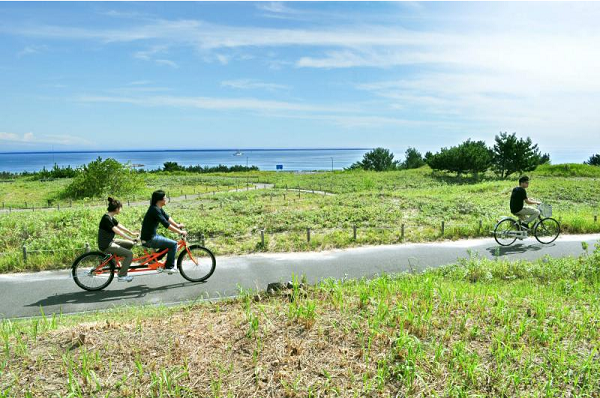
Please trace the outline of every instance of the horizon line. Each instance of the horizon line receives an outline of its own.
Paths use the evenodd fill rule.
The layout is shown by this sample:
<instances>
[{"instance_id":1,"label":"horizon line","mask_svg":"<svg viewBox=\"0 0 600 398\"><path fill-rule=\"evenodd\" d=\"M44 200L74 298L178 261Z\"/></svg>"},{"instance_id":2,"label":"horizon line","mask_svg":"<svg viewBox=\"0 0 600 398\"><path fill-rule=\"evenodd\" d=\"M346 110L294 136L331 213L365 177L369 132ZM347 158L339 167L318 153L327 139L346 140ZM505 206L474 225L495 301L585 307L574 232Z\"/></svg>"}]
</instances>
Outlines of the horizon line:
<instances>
[{"instance_id":1,"label":"horizon line","mask_svg":"<svg viewBox=\"0 0 600 398\"><path fill-rule=\"evenodd\" d=\"M219 149L215 148L211 149L146 149L120 150L87 150L37 151L24 151L4 152L0 152L0 155L17 154L43 154L76 153L129 153L152 152L214 152L247 151L307 151L346 150L369 150L374 148L364 148L358 147L356 148L231 148Z\"/></svg>"}]
</instances>

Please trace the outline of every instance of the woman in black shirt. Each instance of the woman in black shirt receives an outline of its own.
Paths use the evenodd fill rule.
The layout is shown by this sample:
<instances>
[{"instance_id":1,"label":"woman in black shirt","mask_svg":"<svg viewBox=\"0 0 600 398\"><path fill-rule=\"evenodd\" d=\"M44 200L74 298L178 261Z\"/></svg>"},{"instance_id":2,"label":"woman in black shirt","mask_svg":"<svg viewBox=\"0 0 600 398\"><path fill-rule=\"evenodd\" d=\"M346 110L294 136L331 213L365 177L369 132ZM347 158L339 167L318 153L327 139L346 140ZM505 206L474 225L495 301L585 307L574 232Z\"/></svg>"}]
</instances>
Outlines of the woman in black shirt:
<instances>
[{"instance_id":1,"label":"woman in black shirt","mask_svg":"<svg viewBox=\"0 0 600 398\"><path fill-rule=\"evenodd\" d=\"M98 234L98 246L100 250L106 253L113 254L124 258L121 263L121 267L118 274L118 281L123 282L131 282L134 278L127 275L128 270L133 258L133 252L130 250L138 238L129 237L138 234L129 230L115 219L114 216L119 214L122 207L121 201L109 197L107 212L102 218L100 222ZM118 234L128 240L114 239L115 234Z\"/></svg>"}]
</instances>

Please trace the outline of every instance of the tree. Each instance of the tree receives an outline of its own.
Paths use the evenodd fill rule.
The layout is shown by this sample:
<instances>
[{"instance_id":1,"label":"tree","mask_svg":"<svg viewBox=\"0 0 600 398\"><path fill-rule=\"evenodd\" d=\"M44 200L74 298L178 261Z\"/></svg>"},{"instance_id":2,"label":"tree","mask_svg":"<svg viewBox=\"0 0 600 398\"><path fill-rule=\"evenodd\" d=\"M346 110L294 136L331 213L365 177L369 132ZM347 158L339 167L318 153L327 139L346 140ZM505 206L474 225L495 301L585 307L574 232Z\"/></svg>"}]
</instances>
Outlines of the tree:
<instances>
[{"instance_id":1,"label":"tree","mask_svg":"<svg viewBox=\"0 0 600 398\"><path fill-rule=\"evenodd\" d=\"M514 173L522 174L525 172L534 170L544 161L549 161L549 154L541 155L536 143L535 146L529 137L526 140L517 138L516 133L510 135L505 132L495 137L495 144L493 148L493 169L499 176L505 179Z\"/></svg>"},{"instance_id":2,"label":"tree","mask_svg":"<svg viewBox=\"0 0 600 398\"><path fill-rule=\"evenodd\" d=\"M184 167L177 164L179 163L175 162L168 161L164 163L163 167L163 171L169 172L176 171L183 171L184 169Z\"/></svg>"},{"instance_id":3,"label":"tree","mask_svg":"<svg viewBox=\"0 0 600 398\"><path fill-rule=\"evenodd\" d=\"M394 155L387 149L379 147L372 150L368 152L363 156L363 160L355 163L349 169L362 169L367 170L382 171L395 170L398 165L398 161L393 161Z\"/></svg>"},{"instance_id":4,"label":"tree","mask_svg":"<svg viewBox=\"0 0 600 398\"><path fill-rule=\"evenodd\" d=\"M425 162L420 152L414 148L410 147L405 151L405 161L400 165L404 169L412 169L419 168L425 165Z\"/></svg>"},{"instance_id":5,"label":"tree","mask_svg":"<svg viewBox=\"0 0 600 398\"><path fill-rule=\"evenodd\" d=\"M440 152L433 155L429 156L428 161L429 166L435 170L443 170L457 173L459 176L464 173L470 173L474 175L487 171L491 165L492 159L492 152L486 145L484 141L472 141L469 139L458 146L449 148L442 148Z\"/></svg>"},{"instance_id":6,"label":"tree","mask_svg":"<svg viewBox=\"0 0 600 398\"><path fill-rule=\"evenodd\" d=\"M589 161L583 162L586 164L596 166L600 166L600 154L594 154L587 160Z\"/></svg>"},{"instance_id":7,"label":"tree","mask_svg":"<svg viewBox=\"0 0 600 398\"><path fill-rule=\"evenodd\" d=\"M84 166L81 171L67 187L63 193L67 197L76 199L81 198L103 197L109 195L120 195L130 193L139 188L143 185L140 177L126 166L111 158L103 160L99 156L97 159Z\"/></svg>"}]
</instances>

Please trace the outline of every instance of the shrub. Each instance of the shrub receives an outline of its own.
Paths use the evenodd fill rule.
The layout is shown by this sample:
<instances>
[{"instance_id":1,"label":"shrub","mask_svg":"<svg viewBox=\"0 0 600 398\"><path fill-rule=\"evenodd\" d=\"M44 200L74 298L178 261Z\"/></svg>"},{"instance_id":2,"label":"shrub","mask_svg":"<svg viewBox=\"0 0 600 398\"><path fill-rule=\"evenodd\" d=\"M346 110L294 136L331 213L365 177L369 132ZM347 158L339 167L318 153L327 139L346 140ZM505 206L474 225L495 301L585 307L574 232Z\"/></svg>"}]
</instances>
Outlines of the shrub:
<instances>
[{"instance_id":1,"label":"shrub","mask_svg":"<svg viewBox=\"0 0 600 398\"><path fill-rule=\"evenodd\" d=\"M414 148L410 147L405 151L405 161L401 164L401 168L406 169L412 169L419 168L425 165L425 162L420 152Z\"/></svg>"},{"instance_id":2,"label":"shrub","mask_svg":"<svg viewBox=\"0 0 600 398\"><path fill-rule=\"evenodd\" d=\"M583 163L594 166L600 166L600 154L594 154L588 159L589 160Z\"/></svg>"},{"instance_id":3,"label":"shrub","mask_svg":"<svg viewBox=\"0 0 600 398\"><path fill-rule=\"evenodd\" d=\"M472 141L469 139L458 146L449 148L442 148L440 152L428 157L428 163L431 168L435 170L441 170L458 173L459 176L464 173L471 173L474 175L485 172L490 167L492 160L492 155L491 150L487 147L483 141Z\"/></svg>"},{"instance_id":4,"label":"shrub","mask_svg":"<svg viewBox=\"0 0 600 398\"><path fill-rule=\"evenodd\" d=\"M100 157L84 166L83 169L67 187L62 194L66 197L75 199L101 197L109 195L121 195L133 192L142 187L142 180L136 173L124 165L113 159L109 158L103 161Z\"/></svg>"},{"instance_id":5,"label":"shrub","mask_svg":"<svg viewBox=\"0 0 600 398\"><path fill-rule=\"evenodd\" d=\"M349 169L362 169L367 170L382 171L395 170L398 166L398 161L394 161L394 155L387 149L379 147L372 150L368 152L363 156L363 160L355 163Z\"/></svg>"}]
</instances>

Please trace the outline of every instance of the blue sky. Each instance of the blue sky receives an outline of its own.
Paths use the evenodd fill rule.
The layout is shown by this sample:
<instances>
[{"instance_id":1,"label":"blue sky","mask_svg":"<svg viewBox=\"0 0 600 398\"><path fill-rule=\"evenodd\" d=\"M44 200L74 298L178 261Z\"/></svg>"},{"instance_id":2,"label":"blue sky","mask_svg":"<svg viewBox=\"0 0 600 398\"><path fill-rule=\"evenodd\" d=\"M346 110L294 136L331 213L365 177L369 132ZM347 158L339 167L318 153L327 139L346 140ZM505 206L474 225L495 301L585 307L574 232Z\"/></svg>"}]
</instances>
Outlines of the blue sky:
<instances>
[{"instance_id":1,"label":"blue sky","mask_svg":"<svg viewBox=\"0 0 600 398\"><path fill-rule=\"evenodd\" d=\"M600 51L600 3L548 3L330 2L190 3L142 2L62 3L1 2L0 11L0 151L32 150L123 149L354 147L386 147L401 155L409 145L423 152L457 144L468 138L491 142L501 130L532 138L556 162L581 162L600 150Z\"/></svg>"}]
</instances>

